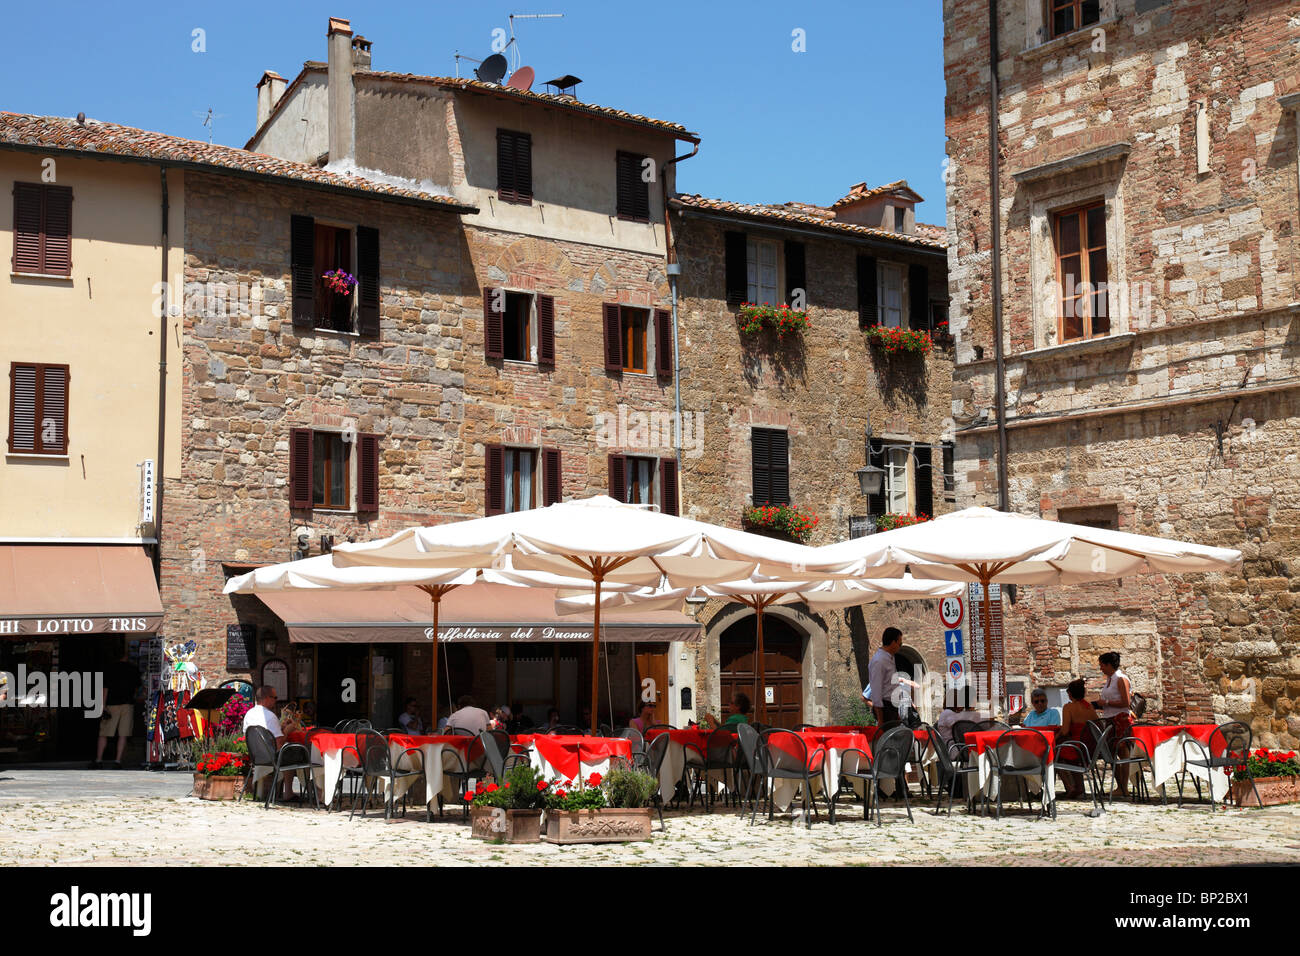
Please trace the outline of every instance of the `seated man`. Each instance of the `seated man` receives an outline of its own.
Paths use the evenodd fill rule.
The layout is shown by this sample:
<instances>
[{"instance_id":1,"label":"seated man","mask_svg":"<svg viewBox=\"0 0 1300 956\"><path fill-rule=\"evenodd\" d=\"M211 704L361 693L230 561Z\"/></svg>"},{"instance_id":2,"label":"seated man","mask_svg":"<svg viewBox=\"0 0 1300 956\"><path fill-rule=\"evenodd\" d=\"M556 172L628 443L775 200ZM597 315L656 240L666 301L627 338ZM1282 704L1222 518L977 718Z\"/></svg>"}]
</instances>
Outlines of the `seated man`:
<instances>
[{"instance_id":1,"label":"seated man","mask_svg":"<svg viewBox=\"0 0 1300 956\"><path fill-rule=\"evenodd\" d=\"M1062 722L1061 712L1059 708L1048 708L1047 703L1047 696L1044 690L1037 688L1031 692L1031 709L1024 717L1023 726L1028 728L1039 727L1059 727Z\"/></svg>"},{"instance_id":2,"label":"seated man","mask_svg":"<svg viewBox=\"0 0 1300 956\"><path fill-rule=\"evenodd\" d=\"M423 732L423 725L419 714L417 701L415 697L407 697L403 712L398 718L398 722L407 734L418 735Z\"/></svg>"},{"instance_id":3,"label":"seated man","mask_svg":"<svg viewBox=\"0 0 1300 956\"><path fill-rule=\"evenodd\" d=\"M487 711L477 706L474 697L468 694L460 697L457 702L457 709L449 716L445 729L449 732L456 730L466 730L476 735L482 733L488 729L491 718Z\"/></svg>"},{"instance_id":4,"label":"seated man","mask_svg":"<svg viewBox=\"0 0 1300 956\"><path fill-rule=\"evenodd\" d=\"M246 712L242 724L242 729L245 733L251 725L266 728L275 739L277 749L285 744L285 735L274 709L277 699L277 693L273 686L265 685L258 689L255 698L256 704Z\"/></svg>"}]
</instances>

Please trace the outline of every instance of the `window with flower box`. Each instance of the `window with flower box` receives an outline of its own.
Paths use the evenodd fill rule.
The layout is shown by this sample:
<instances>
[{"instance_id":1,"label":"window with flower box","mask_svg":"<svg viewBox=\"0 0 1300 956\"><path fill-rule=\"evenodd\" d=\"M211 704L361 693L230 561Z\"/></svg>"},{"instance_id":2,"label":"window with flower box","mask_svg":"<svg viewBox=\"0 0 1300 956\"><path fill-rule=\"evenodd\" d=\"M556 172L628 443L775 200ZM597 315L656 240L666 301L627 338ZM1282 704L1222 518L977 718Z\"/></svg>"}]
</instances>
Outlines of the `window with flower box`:
<instances>
[{"instance_id":1,"label":"window with flower box","mask_svg":"<svg viewBox=\"0 0 1300 956\"><path fill-rule=\"evenodd\" d=\"M379 232L373 228L321 222L310 216L294 215L291 219L292 320L295 331L300 333L317 330L378 336L380 328Z\"/></svg>"},{"instance_id":2,"label":"window with flower box","mask_svg":"<svg viewBox=\"0 0 1300 956\"><path fill-rule=\"evenodd\" d=\"M752 500L754 505L787 505L791 502L789 478L789 436L785 430L754 427L751 432L752 478Z\"/></svg>"}]
</instances>

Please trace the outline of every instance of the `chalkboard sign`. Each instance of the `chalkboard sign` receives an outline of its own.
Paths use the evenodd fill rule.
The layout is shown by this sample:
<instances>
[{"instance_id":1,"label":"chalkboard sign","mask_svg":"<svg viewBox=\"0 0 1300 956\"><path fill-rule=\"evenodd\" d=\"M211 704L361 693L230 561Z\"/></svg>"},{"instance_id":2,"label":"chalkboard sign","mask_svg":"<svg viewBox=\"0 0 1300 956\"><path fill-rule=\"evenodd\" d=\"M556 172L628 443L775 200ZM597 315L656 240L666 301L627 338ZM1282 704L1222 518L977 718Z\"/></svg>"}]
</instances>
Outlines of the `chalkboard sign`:
<instances>
[{"instance_id":1,"label":"chalkboard sign","mask_svg":"<svg viewBox=\"0 0 1300 956\"><path fill-rule=\"evenodd\" d=\"M850 539L862 537L875 532L875 524L873 516L850 516L849 521L849 535Z\"/></svg>"},{"instance_id":2,"label":"chalkboard sign","mask_svg":"<svg viewBox=\"0 0 1300 956\"><path fill-rule=\"evenodd\" d=\"M227 642L226 646L227 656L226 670L231 671L251 670L253 666L253 655L257 632L256 625L232 624L227 626Z\"/></svg>"}]
</instances>

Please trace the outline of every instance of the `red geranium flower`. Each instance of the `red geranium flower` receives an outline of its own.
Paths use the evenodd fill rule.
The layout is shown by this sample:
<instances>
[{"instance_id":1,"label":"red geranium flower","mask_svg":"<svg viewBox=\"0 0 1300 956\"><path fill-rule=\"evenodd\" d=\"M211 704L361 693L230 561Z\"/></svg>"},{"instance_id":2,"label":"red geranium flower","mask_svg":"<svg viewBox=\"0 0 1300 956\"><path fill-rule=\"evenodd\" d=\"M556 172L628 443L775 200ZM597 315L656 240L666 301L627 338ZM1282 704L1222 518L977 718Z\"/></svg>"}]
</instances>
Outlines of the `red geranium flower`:
<instances>
[{"instance_id":1,"label":"red geranium flower","mask_svg":"<svg viewBox=\"0 0 1300 956\"><path fill-rule=\"evenodd\" d=\"M595 788L601 784L602 778L600 774L594 772L589 776L588 785Z\"/></svg>"},{"instance_id":2,"label":"red geranium flower","mask_svg":"<svg viewBox=\"0 0 1300 956\"><path fill-rule=\"evenodd\" d=\"M566 792L563 790L557 790L555 796L560 799L564 799L566 796Z\"/></svg>"},{"instance_id":3,"label":"red geranium flower","mask_svg":"<svg viewBox=\"0 0 1300 956\"><path fill-rule=\"evenodd\" d=\"M486 788L486 792L490 793L494 792L498 790L498 786L495 784L489 784Z\"/></svg>"},{"instance_id":4,"label":"red geranium flower","mask_svg":"<svg viewBox=\"0 0 1300 956\"><path fill-rule=\"evenodd\" d=\"M537 789L539 792L543 791L547 789L549 785L546 781L537 781Z\"/></svg>"}]
</instances>

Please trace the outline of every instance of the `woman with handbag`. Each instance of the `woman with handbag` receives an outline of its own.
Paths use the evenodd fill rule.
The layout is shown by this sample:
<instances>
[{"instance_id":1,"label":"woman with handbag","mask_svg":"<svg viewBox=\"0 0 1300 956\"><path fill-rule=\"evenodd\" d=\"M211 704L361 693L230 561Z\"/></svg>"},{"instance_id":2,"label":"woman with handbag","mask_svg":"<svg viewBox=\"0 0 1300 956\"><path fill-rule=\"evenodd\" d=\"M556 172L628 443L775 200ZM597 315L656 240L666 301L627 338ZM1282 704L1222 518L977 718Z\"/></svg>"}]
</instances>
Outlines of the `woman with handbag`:
<instances>
[{"instance_id":1,"label":"woman with handbag","mask_svg":"<svg viewBox=\"0 0 1300 956\"><path fill-rule=\"evenodd\" d=\"M1113 727L1113 740L1116 744L1132 734L1131 702L1131 683L1128 677L1120 668L1120 655L1116 652L1107 652L1099 656L1100 669L1107 680L1100 693L1099 700L1094 705L1103 721ZM1120 796L1127 797L1128 766L1116 766L1114 770ZM1128 756L1128 744L1121 750L1117 746L1116 753L1122 757Z\"/></svg>"}]
</instances>

